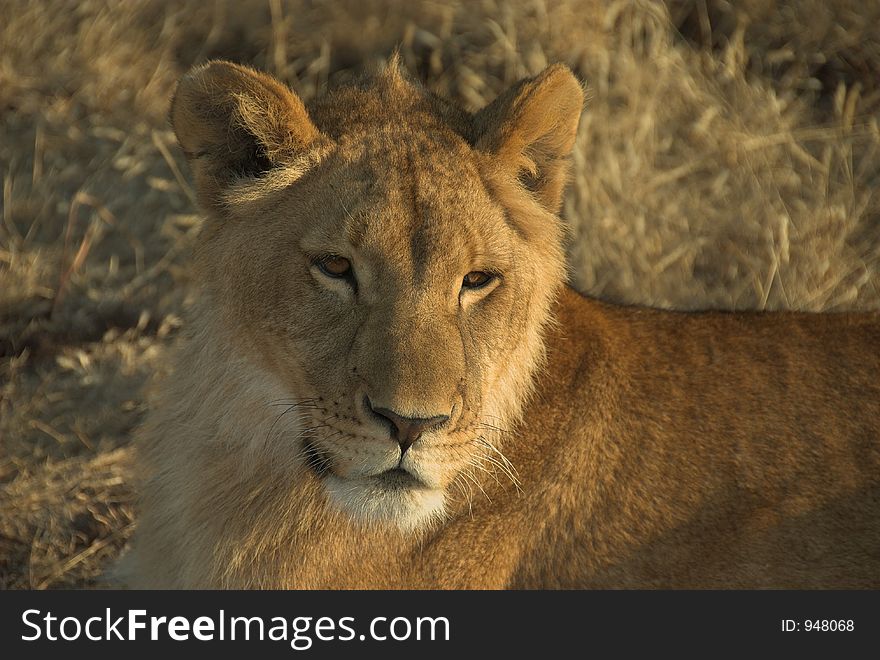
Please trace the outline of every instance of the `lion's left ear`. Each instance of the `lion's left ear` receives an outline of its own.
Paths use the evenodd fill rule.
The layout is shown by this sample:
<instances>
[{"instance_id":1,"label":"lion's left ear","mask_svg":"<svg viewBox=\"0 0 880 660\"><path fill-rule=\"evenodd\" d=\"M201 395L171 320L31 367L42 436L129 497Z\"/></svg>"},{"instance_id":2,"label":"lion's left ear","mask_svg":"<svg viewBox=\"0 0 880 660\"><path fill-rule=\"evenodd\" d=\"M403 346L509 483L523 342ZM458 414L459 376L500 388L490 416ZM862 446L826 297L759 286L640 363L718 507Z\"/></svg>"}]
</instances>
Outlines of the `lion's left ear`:
<instances>
[{"instance_id":1,"label":"lion's left ear","mask_svg":"<svg viewBox=\"0 0 880 660\"><path fill-rule=\"evenodd\" d=\"M313 150L317 143L328 141L312 122L301 100L288 88L270 76L230 62L214 61L193 69L182 78L173 97L170 118L179 142L191 163L201 204L210 210L223 210L223 194L235 181L244 177L257 177L282 164L291 162Z\"/></svg>"},{"instance_id":2,"label":"lion's left ear","mask_svg":"<svg viewBox=\"0 0 880 660\"><path fill-rule=\"evenodd\" d=\"M508 169L550 212L557 213L561 206L563 188L567 177L569 156L574 143L584 100L584 92L580 83L564 64L554 64L535 77L522 80L509 89L475 115L476 141L475 146L478 150L496 155L502 167Z\"/></svg>"}]
</instances>

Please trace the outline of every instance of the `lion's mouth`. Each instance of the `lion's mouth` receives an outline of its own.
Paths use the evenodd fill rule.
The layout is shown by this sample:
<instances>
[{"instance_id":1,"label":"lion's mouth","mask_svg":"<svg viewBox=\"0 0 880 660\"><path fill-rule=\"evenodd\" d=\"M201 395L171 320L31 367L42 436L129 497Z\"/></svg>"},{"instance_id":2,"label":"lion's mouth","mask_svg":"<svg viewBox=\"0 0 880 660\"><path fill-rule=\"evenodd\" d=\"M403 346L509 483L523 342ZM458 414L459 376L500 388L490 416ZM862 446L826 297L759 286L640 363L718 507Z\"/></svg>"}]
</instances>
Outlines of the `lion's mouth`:
<instances>
[{"instance_id":1,"label":"lion's mouth","mask_svg":"<svg viewBox=\"0 0 880 660\"><path fill-rule=\"evenodd\" d=\"M374 479L386 489L391 490L398 490L428 488L425 483L406 469L399 466L375 475L370 479ZM306 464L318 478L322 478L332 473L331 459L321 450L309 441L302 446Z\"/></svg>"}]
</instances>

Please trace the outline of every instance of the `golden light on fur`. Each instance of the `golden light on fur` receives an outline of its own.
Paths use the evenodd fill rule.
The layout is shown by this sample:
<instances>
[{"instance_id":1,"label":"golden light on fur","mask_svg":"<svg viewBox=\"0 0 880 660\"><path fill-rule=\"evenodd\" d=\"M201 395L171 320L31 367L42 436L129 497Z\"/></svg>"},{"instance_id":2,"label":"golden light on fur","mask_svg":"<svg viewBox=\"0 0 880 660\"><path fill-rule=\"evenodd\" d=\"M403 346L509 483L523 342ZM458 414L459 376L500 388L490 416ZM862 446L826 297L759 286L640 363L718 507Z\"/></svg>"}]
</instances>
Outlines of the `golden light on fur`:
<instances>
[{"instance_id":1,"label":"golden light on fur","mask_svg":"<svg viewBox=\"0 0 880 660\"><path fill-rule=\"evenodd\" d=\"M142 457L148 475L140 530L128 560L134 584L232 584L224 566L198 557L219 541L203 530L188 542L160 541L194 514L164 500L181 487L192 489L200 501L237 503L267 478L289 484L272 506L292 517L278 526L289 531L310 523L303 506L361 535L403 534L411 545L472 506L474 487L485 493L485 476L518 482L503 449L504 432L516 425L543 353L542 332L564 273L561 224L556 214L583 99L581 87L566 68L555 65L473 116L432 96L405 76L395 58L382 74L362 85L341 88L306 110L296 97L266 75L220 61L196 69L181 80L170 111L173 124L196 174L197 193L209 215L196 258L202 298L192 340L182 350L181 363L141 437ZM231 509L207 524L230 528ZM225 470L219 481L201 472L210 462L210 470ZM168 442L191 456L173 459ZM230 539L231 547L248 546L244 538ZM231 453L217 462L216 446ZM172 507L182 522L169 519ZM153 569L166 577L147 577Z\"/></svg>"},{"instance_id":2,"label":"golden light on fur","mask_svg":"<svg viewBox=\"0 0 880 660\"><path fill-rule=\"evenodd\" d=\"M474 116L440 100L407 79L396 60L381 75L305 105L267 75L219 61L196 69L181 80L172 109L173 126L194 167L199 197L209 214L196 256L201 299L190 337L139 440L144 481L142 517L123 570L134 587L292 587L877 586L879 454L876 420L880 414L878 315L688 314L612 306L581 297L565 287L561 224L556 216L583 101L582 85L560 64L521 81Z\"/></svg>"}]
</instances>

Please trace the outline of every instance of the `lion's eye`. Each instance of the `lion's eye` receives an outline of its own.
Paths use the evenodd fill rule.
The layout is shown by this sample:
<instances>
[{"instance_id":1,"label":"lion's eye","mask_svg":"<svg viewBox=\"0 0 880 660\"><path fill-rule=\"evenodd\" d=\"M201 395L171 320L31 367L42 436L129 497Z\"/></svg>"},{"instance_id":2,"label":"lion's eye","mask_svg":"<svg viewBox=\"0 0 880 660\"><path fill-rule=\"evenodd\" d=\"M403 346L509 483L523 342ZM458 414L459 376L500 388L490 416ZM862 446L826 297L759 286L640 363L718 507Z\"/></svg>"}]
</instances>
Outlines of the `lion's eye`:
<instances>
[{"instance_id":1,"label":"lion's eye","mask_svg":"<svg viewBox=\"0 0 880 660\"><path fill-rule=\"evenodd\" d=\"M336 278L343 278L348 277L351 273L351 264L349 260L343 257L336 255L330 255L320 259L315 263L321 272L329 277Z\"/></svg>"},{"instance_id":2,"label":"lion's eye","mask_svg":"<svg viewBox=\"0 0 880 660\"><path fill-rule=\"evenodd\" d=\"M481 271L473 271L464 276L462 283L462 288L469 289L479 289L487 285L495 279L495 275Z\"/></svg>"}]
</instances>

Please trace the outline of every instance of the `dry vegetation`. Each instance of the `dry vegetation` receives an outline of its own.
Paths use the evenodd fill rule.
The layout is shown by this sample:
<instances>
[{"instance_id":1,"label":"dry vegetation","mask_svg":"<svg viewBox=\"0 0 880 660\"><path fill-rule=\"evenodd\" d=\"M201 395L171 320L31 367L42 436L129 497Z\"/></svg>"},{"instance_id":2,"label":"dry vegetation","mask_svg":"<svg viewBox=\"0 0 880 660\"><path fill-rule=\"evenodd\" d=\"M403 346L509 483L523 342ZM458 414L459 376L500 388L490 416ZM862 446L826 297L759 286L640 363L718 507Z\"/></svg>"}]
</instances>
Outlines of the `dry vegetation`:
<instances>
[{"instance_id":1,"label":"dry vegetation","mask_svg":"<svg viewBox=\"0 0 880 660\"><path fill-rule=\"evenodd\" d=\"M671 0L667 3L629 0L510 0L391 2L223 1L181 5L159 2L0 2L0 170L3 188L0 227L0 588L88 586L123 546L134 522L127 445L145 407L145 388L186 316L187 254L199 225L185 164L164 119L174 80L194 63L221 56L269 70L293 86L305 99L385 59L398 43L408 67L432 88L475 110L511 82L556 60L568 63L591 87L591 103L583 116L564 215L571 227L572 281L588 293L620 301L689 309L705 307L826 310L880 308L880 201L874 192L880 180L880 2L860 0Z\"/></svg>"}]
</instances>

